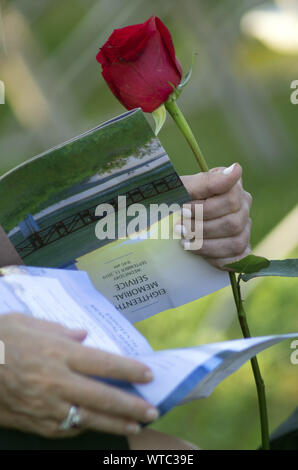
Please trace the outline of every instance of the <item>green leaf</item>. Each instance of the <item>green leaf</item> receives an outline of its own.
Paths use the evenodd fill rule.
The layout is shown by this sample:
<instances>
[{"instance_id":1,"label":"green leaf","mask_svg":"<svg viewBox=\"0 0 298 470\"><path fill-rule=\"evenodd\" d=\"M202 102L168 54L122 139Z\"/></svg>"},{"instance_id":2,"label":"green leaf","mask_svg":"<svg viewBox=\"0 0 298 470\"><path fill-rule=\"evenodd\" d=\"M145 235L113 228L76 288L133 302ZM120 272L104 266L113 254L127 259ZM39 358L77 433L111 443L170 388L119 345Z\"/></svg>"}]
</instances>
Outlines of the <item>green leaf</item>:
<instances>
[{"instance_id":1,"label":"green leaf","mask_svg":"<svg viewBox=\"0 0 298 470\"><path fill-rule=\"evenodd\" d=\"M177 87L173 86L175 85L169 81L168 80L169 85L173 88L173 92L169 97L168 99L173 100L177 100L179 97L181 93L183 88L187 85L190 80L192 73L194 62L194 58L197 54L198 53L193 53L192 59L192 63L190 68L188 72L184 78Z\"/></svg>"},{"instance_id":2,"label":"green leaf","mask_svg":"<svg viewBox=\"0 0 298 470\"><path fill-rule=\"evenodd\" d=\"M192 73L192 65L190 69L188 72L185 77L180 83L177 88L180 90L185 87L188 83L191 77Z\"/></svg>"},{"instance_id":3,"label":"green leaf","mask_svg":"<svg viewBox=\"0 0 298 470\"><path fill-rule=\"evenodd\" d=\"M192 63L190 68L188 72L184 78L180 83L177 88L179 89L177 90L182 90L188 83L191 77L194 63L194 59L197 54L198 53L193 53L192 58Z\"/></svg>"},{"instance_id":4,"label":"green leaf","mask_svg":"<svg viewBox=\"0 0 298 470\"><path fill-rule=\"evenodd\" d=\"M232 269L236 272L248 274L257 272L260 270L269 266L270 262L269 260L263 257L257 256L250 254L240 260L230 264L225 265L225 267Z\"/></svg>"},{"instance_id":5,"label":"green leaf","mask_svg":"<svg viewBox=\"0 0 298 470\"><path fill-rule=\"evenodd\" d=\"M188 83L190 79L192 72L192 67L190 67L190 68L186 75L185 74L185 78L181 81L183 82L180 82L177 88L179 89L177 90L181 90L181 88L184 88Z\"/></svg>"},{"instance_id":6,"label":"green leaf","mask_svg":"<svg viewBox=\"0 0 298 470\"><path fill-rule=\"evenodd\" d=\"M152 112L153 117L155 122L155 135L157 136L164 124L166 119L166 109L163 103L161 106Z\"/></svg>"},{"instance_id":7,"label":"green leaf","mask_svg":"<svg viewBox=\"0 0 298 470\"><path fill-rule=\"evenodd\" d=\"M241 278L246 282L253 278L257 277L268 276L293 277L298 277L298 259L287 259L285 260L271 260L268 266L263 268L257 272L251 272L243 274Z\"/></svg>"}]
</instances>

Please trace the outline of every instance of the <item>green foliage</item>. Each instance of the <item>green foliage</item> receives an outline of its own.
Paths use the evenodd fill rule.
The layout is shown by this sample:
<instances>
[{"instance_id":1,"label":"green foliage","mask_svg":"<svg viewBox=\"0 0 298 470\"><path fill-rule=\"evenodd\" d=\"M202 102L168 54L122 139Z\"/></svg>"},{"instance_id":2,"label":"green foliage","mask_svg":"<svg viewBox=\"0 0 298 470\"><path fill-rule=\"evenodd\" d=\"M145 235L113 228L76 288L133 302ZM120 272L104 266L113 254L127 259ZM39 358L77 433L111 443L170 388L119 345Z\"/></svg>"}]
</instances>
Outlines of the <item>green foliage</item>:
<instances>
[{"instance_id":1,"label":"green foliage","mask_svg":"<svg viewBox=\"0 0 298 470\"><path fill-rule=\"evenodd\" d=\"M26 163L18 167L17 171L6 174L0 182L0 223L8 231L14 227L28 212L35 213L43 209L45 203L47 206L50 199L52 204L56 202L53 197L59 200L63 197L63 192L72 185L77 184L97 173L104 173L114 168L123 166L128 158L135 152L137 146L142 147L152 139L152 132L141 112L132 113L129 118L115 121L112 125L101 128L98 133L96 129L88 133L83 141L79 141L75 138L55 148L47 159L48 151L30 161L30 173Z\"/></svg>"},{"instance_id":2,"label":"green foliage","mask_svg":"<svg viewBox=\"0 0 298 470\"><path fill-rule=\"evenodd\" d=\"M241 279L242 279L246 282L253 278L257 277L268 276L293 277L298 277L298 259L288 259L284 260L271 260L268 266L260 269L259 271L255 272L241 271L247 273L241 275Z\"/></svg>"},{"instance_id":3,"label":"green foliage","mask_svg":"<svg viewBox=\"0 0 298 470\"><path fill-rule=\"evenodd\" d=\"M177 88L180 90L184 88L189 82L192 75L193 68L194 64L194 58L196 54L195 52L192 56L192 62L191 66L189 70L182 81L180 83Z\"/></svg>"},{"instance_id":4,"label":"green foliage","mask_svg":"<svg viewBox=\"0 0 298 470\"><path fill-rule=\"evenodd\" d=\"M269 260L263 257L257 256L251 254L234 263L226 264L225 267L228 268L233 269L234 272L241 273L245 273L249 274L251 273L255 273L262 269L266 268L270 264Z\"/></svg>"},{"instance_id":5,"label":"green foliage","mask_svg":"<svg viewBox=\"0 0 298 470\"><path fill-rule=\"evenodd\" d=\"M152 115L154 119L155 123L155 135L157 136L162 128L166 120L167 115L166 114L166 110L164 104L161 105L161 106L152 112Z\"/></svg>"},{"instance_id":6,"label":"green foliage","mask_svg":"<svg viewBox=\"0 0 298 470\"><path fill-rule=\"evenodd\" d=\"M219 385L209 398L193 402L176 408L156 422L152 427L157 430L170 433L192 441L204 449L255 449L260 445L259 420L257 411L255 386L252 378L250 364L246 364L238 371ZM214 341L222 341L242 337L233 303L229 309L229 313L219 311L215 317L213 307L218 302L223 305L226 298L221 291L179 308L170 310L139 323L139 329L149 340L155 349L166 349L174 347L185 347L198 345ZM252 295L246 296L245 303L252 334L256 336L261 335L285 333L297 330L297 298L296 279L272 278L265 278L254 290ZM271 432L278 427L297 405L297 374L298 366L290 363L291 348L285 342L259 355L259 360L266 386ZM231 295L229 287L225 289L227 297Z\"/></svg>"}]
</instances>

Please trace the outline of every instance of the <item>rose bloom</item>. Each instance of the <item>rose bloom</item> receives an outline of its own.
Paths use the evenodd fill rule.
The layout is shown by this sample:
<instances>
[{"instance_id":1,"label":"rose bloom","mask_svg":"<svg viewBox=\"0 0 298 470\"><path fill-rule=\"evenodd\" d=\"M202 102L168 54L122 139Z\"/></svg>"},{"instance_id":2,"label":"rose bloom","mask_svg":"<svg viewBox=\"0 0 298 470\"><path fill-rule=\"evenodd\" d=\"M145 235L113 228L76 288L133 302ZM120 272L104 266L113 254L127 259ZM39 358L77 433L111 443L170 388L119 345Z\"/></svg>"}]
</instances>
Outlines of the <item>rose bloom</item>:
<instances>
[{"instance_id":1,"label":"rose bloom","mask_svg":"<svg viewBox=\"0 0 298 470\"><path fill-rule=\"evenodd\" d=\"M168 96L174 91L170 83L177 87L182 77L182 68L176 57L173 42L169 31L158 17L152 16L144 23L114 30L112 34L96 56L97 60L102 66L102 74L111 90L116 97L128 110L140 107L145 112L152 112L167 100Z\"/></svg>"}]
</instances>

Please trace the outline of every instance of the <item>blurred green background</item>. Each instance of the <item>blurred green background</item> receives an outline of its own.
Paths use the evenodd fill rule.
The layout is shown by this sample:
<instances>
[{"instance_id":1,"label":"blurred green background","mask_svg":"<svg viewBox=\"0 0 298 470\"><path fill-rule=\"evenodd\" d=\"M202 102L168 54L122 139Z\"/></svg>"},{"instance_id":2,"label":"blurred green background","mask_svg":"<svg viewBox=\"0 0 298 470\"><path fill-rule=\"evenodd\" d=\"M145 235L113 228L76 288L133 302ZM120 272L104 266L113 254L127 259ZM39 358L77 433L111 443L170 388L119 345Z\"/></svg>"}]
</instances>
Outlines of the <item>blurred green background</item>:
<instances>
[{"instance_id":1,"label":"blurred green background","mask_svg":"<svg viewBox=\"0 0 298 470\"><path fill-rule=\"evenodd\" d=\"M291 82L298 79L298 0L284 0L264 2L253 0L222 0L216 3L205 0L149 0L30 0L0 1L0 78L5 84L5 104L0 106L0 175L19 163L124 111L102 79L95 57L98 50L115 28L144 21L152 14L159 16L172 32L177 54L186 73L190 67L192 54L196 52L193 78L180 99L180 104L193 127L210 166L227 166L236 161L242 165L244 185L254 196L252 240L254 252L274 259L297 256L298 231L297 186L298 154L298 107L291 103ZM210 398L177 408L158 421L153 427L188 439L206 449L254 449L260 444L256 394L249 363L219 386ZM137 325L157 350L241 337L229 288L176 310L165 312ZM262 281L251 281L244 292L252 332L256 335L297 331L298 321L297 307L298 297L297 280L273 278ZM291 351L289 342L260 355L260 362L267 389L271 431L297 407L297 367L290 362ZM192 155L169 119L159 137L181 175L197 171Z\"/></svg>"}]
</instances>

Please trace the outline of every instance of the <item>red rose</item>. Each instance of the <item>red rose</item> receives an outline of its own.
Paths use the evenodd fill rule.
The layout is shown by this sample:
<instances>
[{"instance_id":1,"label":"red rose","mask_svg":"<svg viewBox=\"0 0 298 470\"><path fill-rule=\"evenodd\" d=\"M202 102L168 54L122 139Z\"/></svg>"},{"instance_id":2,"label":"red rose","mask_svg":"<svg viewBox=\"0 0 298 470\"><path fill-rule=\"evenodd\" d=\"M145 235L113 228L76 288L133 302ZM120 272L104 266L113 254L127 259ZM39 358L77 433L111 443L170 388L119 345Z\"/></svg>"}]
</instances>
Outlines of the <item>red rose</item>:
<instances>
[{"instance_id":1,"label":"red rose","mask_svg":"<svg viewBox=\"0 0 298 470\"><path fill-rule=\"evenodd\" d=\"M111 90L120 102L128 109L140 107L146 112L152 112L167 100L168 96L174 91L169 82L176 86L180 83L182 76L182 70L179 62L176 57L173 42L169 31L159 18L152 16L144 23L114 30L112 34L96 56L97 60L102 66L102 74Z\"/></svg>"}]
</instances>

